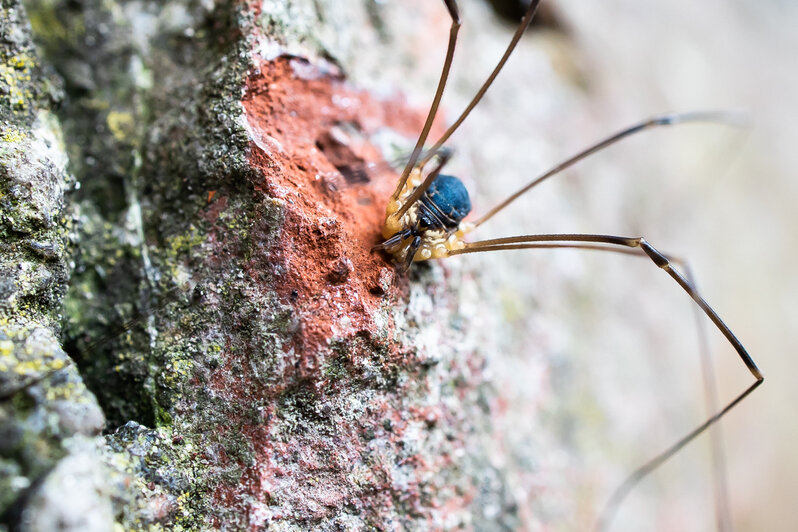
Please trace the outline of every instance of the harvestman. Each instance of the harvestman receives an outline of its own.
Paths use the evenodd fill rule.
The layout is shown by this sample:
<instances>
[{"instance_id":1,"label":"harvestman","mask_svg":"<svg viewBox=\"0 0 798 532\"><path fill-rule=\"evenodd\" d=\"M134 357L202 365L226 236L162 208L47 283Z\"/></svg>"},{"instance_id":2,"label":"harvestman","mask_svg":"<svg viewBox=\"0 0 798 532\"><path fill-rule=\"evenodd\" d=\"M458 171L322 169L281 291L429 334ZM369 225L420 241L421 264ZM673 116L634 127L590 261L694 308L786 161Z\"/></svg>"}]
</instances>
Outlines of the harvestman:
<instances>
[{"instance_id":1,"label":"harvestman","mask_svg":"<svg viewBox=\"0 0 798 532\"><path fill-rule=\"evenodd\" d=\"M473 222L463 221L471 209L468 192L458 178L440 173L452 153L442 146L478 103L501 70L533 18L541 0L532 1L500 61L460 116L428 150L424 148L448 78L461 22L456 0L443 0L452 20L446 56L435 95L422 131L386 208L386 217L382 233L385 241L375 247L389 253L404 271L414 262L463 254L504 250L551 248L569 248L605 251L647 257L670 276L695 302L734 348L755 379L754 383L723 408L710 416L707 420L630 474L624 482L615 490L603 509L596 526L600 530L607 528L620 503L638 482L716 422L763 382L763 376L743 345L697 290L684 261L660 252L643 237L628 237L599 234L534 234L467 242L463 237L481 225L523 194L542 182L590 155L633 134L651 128L688 122L725 122L734 119L728 113L696 112L657 116L633 125L606 138L548 170ZM719 529L729 520L723 480L717 488L724 493L715 492ZM722 478L722 463L720 469L716 458L716 476ZM714 390L710 390L708 403L714 406ZM425 167L434 160L433 168L425 174ZM674 263L680 264L683 273L674 267ZM719 444L716 440L713 445L719 452Z\"/></svg>"}]
</instances>

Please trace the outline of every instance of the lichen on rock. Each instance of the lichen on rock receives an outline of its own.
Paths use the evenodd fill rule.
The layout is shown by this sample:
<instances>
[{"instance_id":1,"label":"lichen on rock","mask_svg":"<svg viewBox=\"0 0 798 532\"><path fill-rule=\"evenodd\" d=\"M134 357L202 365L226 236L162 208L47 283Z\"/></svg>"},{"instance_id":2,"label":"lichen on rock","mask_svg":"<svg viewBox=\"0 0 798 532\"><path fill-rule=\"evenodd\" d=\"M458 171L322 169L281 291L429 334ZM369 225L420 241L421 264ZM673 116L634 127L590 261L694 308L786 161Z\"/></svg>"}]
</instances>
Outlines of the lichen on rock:
<instances>
[{"instance_id":1,"label":"lichen on rock","mask_svg":"<svg viewBox=\"0 0 798 532\"><path fill-rule=\"evenodd\" d=\"M59 335L62 316L62 301L68 284L70 254L68 240L71 224L65 194L75 183L69 171L60 124L54 113L54 106L61 97L57 80L49 69L40 65L24 10L18 2L3 3L0 54L0 227L0 434L0 525L5 529L20 527L29 530L45 530L57 523L67 526L102 521L105 525L88 527L97 531L112 522L108 494L93 495L84 489L90 484L103 486L104 466L97 453L103 444L95 438L104 426L105 418L93 395L87 390L75 366L60 346ZM94 513L74 520L76 507L95 510L95 503L107 510L105 516ZM62 495L66 487L80 494L67 503ZM77 470L89 471L93 481L81 475Z\"/></svg>"},{"instance_id":2,"label":"lichen on rock","mask_svg":"<svg viewBox=\"0 0 798 532\"><path fill-rule=\"evenodd\" d=\"M136 4L31 1L30 16L43 58L61 78L65 97L56 111L65 132L63 145L52 140L31 122L5 131L1 148L8 158L3 231L22 237L26 247L10 247L4 274L25 289L16 298L34 311L18 332L11 326L0 340L1 359L42 335L31 360L16 357L0 384L11 387L4 404L14 416L58 412L59 428L36 428L53 448L27 465L12 456L27 445L21 436L8 454L6 485L14 487L3 511L5 523L46 527L57 515L72 528L102 527L110 515L124 529L435 529L481 526L493 519L512 528L518 520L514 498L489 458L490 386L481 370L485 361L463 308L477 306L473 280L461 266L421 265L409 277L396 272L387 257L372 252L396 173L385 161L397 154L383 148L387 137L406 149L421 126L426 109L413 107L395 93L375 95L348 82L346 68L362 43L341 38L351 20L364 20L362 39L387 48L387 23L369 2L281 2L218 4L177 1L155 9ZM91 496L76 507L93 513L83 521L50 504L70 474ZM64 351L55 342L68 271L72 282L64 307ZM70 214L65 211L63 195L71 185L69 169L81 187L69 194ZM10 427L24 435L27 429L20 417L8 417ZM33 175L40 179L40 187L20 186ZM103 426L103 439L91 439Z\"/></svg>"}]
</instances>

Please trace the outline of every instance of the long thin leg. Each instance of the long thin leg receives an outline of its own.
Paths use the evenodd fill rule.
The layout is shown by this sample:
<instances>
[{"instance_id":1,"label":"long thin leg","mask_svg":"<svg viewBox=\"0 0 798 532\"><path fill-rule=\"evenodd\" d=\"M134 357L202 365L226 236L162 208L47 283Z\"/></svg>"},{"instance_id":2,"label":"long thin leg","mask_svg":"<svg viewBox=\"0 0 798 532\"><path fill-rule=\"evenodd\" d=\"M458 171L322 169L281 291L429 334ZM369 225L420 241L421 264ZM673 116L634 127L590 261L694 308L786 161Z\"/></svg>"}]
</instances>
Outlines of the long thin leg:
<instances>
[{"instance_id":1,"label":"long thin leg","mask_svg":"<svg viewBox=\"0 0 798 532\"><path fill-rule=\"evenodd\" d=\"M437 149L441 147L458 128L470 113L480 101L502 69L514 50L521 37L526 30L533 19L538 8L540 0L532 0L527 10L515 32L512 39L499 62L468 105L458 118L436 142L430 150L430 153L434 153ZM428 162L429 154L422 160L422 165Z\"/></svg>"},{"instance_id":2,"label":"long thin leg","mask_svg":"<svg viewBox=\"0 0 798 532\"><path fill-rule=\"evenodd\" d=\"M438 109L446 83L448 79L456 44L457 37L461 24L458 7L455 0L444 0L450 16L452 20L446 56L437 88L423 128L411 155L404 168L396 188L391 198L395 200L401 193L411 171L415 166L421 153L424 143L428 136Z\"/></svg>"},{"instance_id":3,"label":"long thin leg","mask_svg":"<svg viewBox=\"0 0 798 532\"><path fill-rule=\"evenodd\" d=\"M731 532L733 528L730 511L727 484L725 454L721 426L720 422L714 424L709 428L712 462L715 512L716 524L718 532ZM710 415L718 410L718 401L715 374L710 354L710 348L700 310L694 306L694 312L698 336L700 356L707 414ZM679 263L688 282L697 290L697 286L692 270L686 260L669 256L671 263Z\"/></svg>"},{"instance_id":4,"label":"long thin leg","mask_svg":"<svg viewBox=\"0 0 798 532\"><path fill-rule=\"evenodd\" d=\"M401 217L413 204L420 199L423 194L429 187L432 182L451 158L453 153L452 150L442 146L430 155L434 156L438 156L439 160L433 170L428 173L422 184L415 188L412 193L405 201L404 205L393 215L397 218Z\"/></svg>"},{"instance_id":5,"label":"long thin leg","mask_svg":"<svg viewBox=\"0 0 798 532\"><path fill-rule=\"evenodd\" d=\"M637 254L641 251L680 285L731 344L755 379L754 383L723 408L676 442L635 470L613 493L602 512L596 526L596 530L606 530L619 506L634 486L642 479L715 423L759 386L764 380L761 372L742 344L714 310L698 292L690 281L673 267L671 260L641 237L624 237L609 235L571 234L544 234L502 238L467 243L463 249L450 251L449 255L515 249L551 248L556 247L609 250L630 254Z\"/></svg>"},{"instance_id":6,"label":"long thin leg","mask_svg":"<svg viewBox=\"0 0 798 532\"><path fill-rule=\"evenodd\" d=\"M423 167L438 153L442 146L451 135L461 124L482 98L505 64L524 32L531 22L541 0L533 0L528 8L502 58L466 108L457 119L426 153L418 166ZM412 155L404 169L396 190L391 199L395 199L400 195L410 173L418 160L438 106L445 82L444 74L448 76L454 45L453 37L450 37L450 51L445 62L440 84L423 132L417 143ZM432 180L428 175L424 181L392 217L399 218L412 206L429 186ZM445 0L454 21L457 10L454 0ZM459 16L452 26L453 35L456 34L455 23L459 29Z\"/></svg>"},{"instance_id":7,"label":"long thin leg","mask_svg":"<svg viewBox=\"0 0 798 532\"><path fill-rule=\"evenodd\" d=\"M723 445L722 433L719 422L712 425L709 429L713 461L714 493L717 531L722 532L732 530L727 485L725 455ZM707 408L707 414L711 415L718 410L717 392L715 378L711 360L704 322L701 318L701 311L699 307L694 307L699 341L699 349L705 393L705 400ZM579 243L539 243L528 244L526 248L544 249L578 249L604 251L638 257L646 257L645 253L638 248L608 247L604 245ZM684 272L688 282L695 290L696 284L690 267L685 259L666 254L670 262L679 264Z\"/></svg>"},{"instance_id":8,"label":"long thin leg","mask_svg":"<svg viewBox=\"0 0 798 532\"><path fill-rule=\"evenodd\" d=\"M545 180L561 172L592 154L601 150L625 138L640 132L657 127L686 123L706 122L739 125L745 123L744 116L737 113L718 111L699 111L694 112L667 114L649 118L617 132L603 139L551 168L527 184L498 205L492 208L484 215L474 222L475 227L480 225L492 217L522 195Z\"/></svg>"}]
</instances>

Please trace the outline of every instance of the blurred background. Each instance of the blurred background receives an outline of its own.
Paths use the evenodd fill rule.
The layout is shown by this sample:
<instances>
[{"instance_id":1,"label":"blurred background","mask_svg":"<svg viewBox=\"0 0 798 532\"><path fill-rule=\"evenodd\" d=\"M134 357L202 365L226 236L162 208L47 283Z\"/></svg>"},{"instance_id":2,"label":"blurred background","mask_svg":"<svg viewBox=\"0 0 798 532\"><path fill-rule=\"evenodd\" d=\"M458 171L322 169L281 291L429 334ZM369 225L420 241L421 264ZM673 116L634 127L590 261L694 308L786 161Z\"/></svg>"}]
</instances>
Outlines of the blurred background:
<instances>
[{"instance_id":1,"label":"blurred background","mask_svg":"<svg viewBox=\"0 0 798 532\"><path fill-rule=\"evenodd\" d=\"M470 186L477 215L547 168L606 135L652 115L672 111L729 109L746 112L751 124L743 129L714 124L686 125L647 132L603 152L545 184L492 220L474 238L530 233L581 232L644 236L660 250L688 259L703 294L744 343L766 376L765 384L724 419L723 429L734 529L739 530L795 530L798 517L791 504L798 481L798 424L790 410L798 397L798 387L792 383L798 364L793 352L796 242L797 156L794 148L798 93L798 4L784 0L675 0L543 1L542 21L526 35L492 90L450 143L458 151L450 169ZM706 419L693 308L682 291L646 259L571 251L527 251L465 256L447 262L454 283L477 279L477 293L462 305L484 337L489 375L502 395L495 438L497 467L517 472L509 481L526 512L526 527L533 530L587 529L611 491L630 471ZM449 20L441 2L377 2L382 43L392 43L390 62L366 53L342 60L353 81L378 93L400 91L419 108L428 106L442 62ZM706 434L637 487L619 511L613 530L715 530L710 446ZM461 0L464 23L444 107L445 118L453 120L501 56L520 14L513 2ZM707 322L722 403L728 402L754 381L733 350Z\"/></svg>"},{"instance_id":2,"label":"blurred background","mask_svg":"<svg viewBox=\"0 0 798 532\"><path fill-rule=\"evenodd\" d=\"M606 122L667 110L719 108L742 109L750 115L751 127L741 135L714 126L665 131L641 142L636 154L617 150L634 181L645 181L646 186L635 191L626 205L639 207L629 231L645 234L665 248L689 258L704 294L745 343L766 376L766 384L730 414L724 426L734 524L738 530L795 530L798 518L791 505L798 482L798 463L795 458L798 424L788 405L795 404L798 392L792 380L798 366L794 350L795 297L798 293L792 267L797 250L795 202L798 194L794 177L798 162L793 146L798 115L798 71L794 60L798 51L798 4L783 1L631 2L618 1L597 3L567 1L558 4L574 31L574 38L588 65L594 113L602 113ZM713 344L724 400L743 389L749 378L731 351L716 334ZM656 327L680 334L690 329L674 331L667 316ZM688 489L697 483L689 480L675 491L686 490L689 498L697 497ZM666 363L677 363L679 353L671 352Z\"/></svg>"}]
</instances>

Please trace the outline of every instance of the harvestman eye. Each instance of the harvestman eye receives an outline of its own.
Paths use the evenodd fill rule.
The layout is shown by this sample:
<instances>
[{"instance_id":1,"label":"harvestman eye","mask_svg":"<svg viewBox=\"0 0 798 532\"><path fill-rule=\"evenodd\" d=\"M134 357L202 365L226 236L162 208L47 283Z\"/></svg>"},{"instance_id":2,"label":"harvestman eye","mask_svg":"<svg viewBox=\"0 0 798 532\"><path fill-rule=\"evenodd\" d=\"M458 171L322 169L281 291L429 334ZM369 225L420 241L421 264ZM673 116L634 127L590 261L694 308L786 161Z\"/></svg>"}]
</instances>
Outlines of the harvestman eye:
<instances>
[{"instance_id":1,"label":"harvestman eye","mask_svg":"<svg viewBox=\"0 0 798 532\"><path fill-rule=\"evenodd\" d=\"M440 173L452 154L443 145L480 101L504 65L533 18L541 0L532 1L501 59L466 108L441 137L428 148L424 149L447 82L461 22L456 0L443 0L452 20L446 56L437 88L424 126L411 155L388 202L382 234L385 240L375 248L388 252L403 271L416 262L465 254L509 250L567 248L625 254L648 259L670 276L695 303L696 309L706 315L734 349L754 378L754 382L727 405L718 411L714 405L714 389L708 393L708 403L715 413L694 429L632 472L612 494L597 520L596 529L607 530L618 507L637 483L718 421L763 382L763 376L743 345L699 292L684 260L662 252L641 236L620 236L601 234L532 234L466 242L465 237L521 196L539 184L590 155L634 134L653 128L691 122L738 123L739 117L731 113L706 111L663 115L644 120L607 137L549 169L474 221L465 221L472 207L467 191L459 178ZM722 530L729 521L719 442L713 438L716 460L716 507L718 527ZM711 386L712 377L704 377Z\"/></svg>"}]
</instances>

